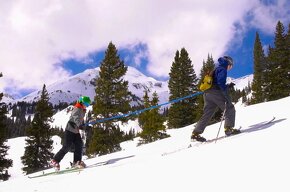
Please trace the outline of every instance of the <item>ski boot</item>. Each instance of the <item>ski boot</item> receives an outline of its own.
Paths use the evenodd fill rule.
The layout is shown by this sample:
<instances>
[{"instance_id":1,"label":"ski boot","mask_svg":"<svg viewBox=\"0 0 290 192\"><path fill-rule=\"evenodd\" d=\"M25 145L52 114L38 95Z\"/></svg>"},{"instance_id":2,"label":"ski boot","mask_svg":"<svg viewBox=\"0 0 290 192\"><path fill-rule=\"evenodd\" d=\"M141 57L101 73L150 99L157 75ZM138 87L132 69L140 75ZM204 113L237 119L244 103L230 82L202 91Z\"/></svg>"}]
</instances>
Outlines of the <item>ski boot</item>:
<instances>
[{"instance_id":1,"label":"ski boot","mask_svg":"<svg viewBox=\"0 0 290 192\"><path fill-rule=\"evenodd\" d=\"M242 132L238 129L235 129L231 127L225 127L224 129L226 137L227 136L235 135L240 133Z\"/></svg>"},{"instance_id":2,"label":"ski boot","mask_svg":"<svg viewBox=\"0 0 290 192\"><path fill-rule=\"evenodd\" d=\"M192 133L191 140L193 141L206 142L206 139L203 137L199 135L201 134L197 133Z\"/></svg>"},{"instance_id":3,"label":"ski boot","mask_svg":"<svg viewBox=\"0 0 290 192\"><path fill-rule=\"evenodd\" d=\"M50 163L51 168L52 167L57 171L61 170L60 169L60 166L58 162L56 160L52 159Z\"/></svg>"},{"instance_id":4,"label":"ski boot","mask_svg":"<svg viewBox=\"0 0 290 192\"><path fill-rule=\"evenodd\" d=\"M81 169L86 167L86 164L82 161L76 161L78 162L71 163L71 168L76 168Z\"/></svg>"}]
</instances>

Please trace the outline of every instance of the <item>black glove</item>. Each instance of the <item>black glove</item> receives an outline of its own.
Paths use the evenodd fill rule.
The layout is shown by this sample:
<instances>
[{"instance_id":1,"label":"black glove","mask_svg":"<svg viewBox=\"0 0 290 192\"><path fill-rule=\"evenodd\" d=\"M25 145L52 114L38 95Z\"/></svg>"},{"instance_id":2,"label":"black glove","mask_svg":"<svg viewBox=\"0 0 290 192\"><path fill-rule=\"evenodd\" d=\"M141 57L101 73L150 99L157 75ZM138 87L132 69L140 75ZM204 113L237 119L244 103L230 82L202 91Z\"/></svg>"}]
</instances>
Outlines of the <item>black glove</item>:
<instances>
[{"instance_id":1,"label":"black glove","mask_svg":"<svg viewBox=\"0 0 290 192\"><path fill-rule=\"evenodd\" d=\"M232 82L229 84L227 84L227 86L229 89L233 89L235 85L236 84Z\"/></svg>"},{"instance_id":2,"label":"black glove","mask_svg":"<svg viewBox=\"0 0 290 192\"><path fill-rule=\"evenodd\" d=\"M79 127L80 130L85 130L86 127L85 124L81 124Z\"/></svg>"}]
</instances>

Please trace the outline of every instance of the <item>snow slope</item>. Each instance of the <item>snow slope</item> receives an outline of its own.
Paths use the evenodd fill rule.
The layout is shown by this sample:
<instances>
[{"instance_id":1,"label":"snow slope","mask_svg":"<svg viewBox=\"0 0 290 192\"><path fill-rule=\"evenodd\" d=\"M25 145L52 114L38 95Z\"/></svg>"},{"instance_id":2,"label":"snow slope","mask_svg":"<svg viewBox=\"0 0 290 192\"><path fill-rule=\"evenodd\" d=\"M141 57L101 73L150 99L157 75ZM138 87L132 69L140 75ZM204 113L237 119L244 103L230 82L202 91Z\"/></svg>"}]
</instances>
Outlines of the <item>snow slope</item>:
<instances>
[{"instance_id":1,"label":"snow slope","mask_svg":"<svg viewBox=\"0 0 290 192\"><path fill-rule=\"evenodd\" d=\"M289 192L290 165L289 149L290 121L289 117L290 111L290 97L279 100L245 107L239 104L236 105L236 127L242 126L244 133L221 140L216 143L204 144L187 148L190 142L190 137L193 125L182 128L167 131L172 137L148 144L136 148L137 139L122 143L122 151L103 156L85 160L88 165L97 165L97 163L107 161L107 165L93 167L77 172L67 174L30 179L15 172L10 180L0 183L0 192L13 192L17 191L28 192L40 192L63 191L75 192L86 191L105 191L109 192L118 191L130 192L136 191L140 192L157 191L180 191L184 192L203 191L243 192L248 191L270 191ZM12 149L9 153L14 159L14 168L18 167L19 161L16 156L17 150L21 150L20 141L15 139L8 142ZM215 138L220 124L218 123L207 127L203 135L208 139ZM68 167L68 161L73 158L69 153L61 163L62 168ZM266 121L271 120L273 116L277 117L271 124L263 125ZM14 148L13 145L18 145L19 149ZM220 137L225 134L221 130ZM60 147L59 142L56 148Z\"/></svg>"}]
</instances>

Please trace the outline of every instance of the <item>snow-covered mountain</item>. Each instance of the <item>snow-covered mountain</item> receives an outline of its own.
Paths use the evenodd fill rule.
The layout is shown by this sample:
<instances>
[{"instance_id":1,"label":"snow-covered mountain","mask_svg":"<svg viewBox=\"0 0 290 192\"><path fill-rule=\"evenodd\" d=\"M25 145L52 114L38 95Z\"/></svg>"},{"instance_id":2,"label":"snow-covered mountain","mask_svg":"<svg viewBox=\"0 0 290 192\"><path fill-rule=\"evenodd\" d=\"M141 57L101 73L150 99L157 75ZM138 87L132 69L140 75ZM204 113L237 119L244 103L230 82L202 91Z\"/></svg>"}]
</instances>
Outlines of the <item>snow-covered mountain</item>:
<instances>
[{"instance_id":1,"label":"snow-covered mountain","mask_svg":"<svg viewBox=\"0 0 290 192\"><path fill-rule=\"evenodd\" d=\"M85 70L84 72L80 73L47 86L47 90L49 95L50 101L53 105L63 102L71 103L75 101L82 95L87 95L94 99L95 93L95 81L97 77L98 79L100 68L98 68ZM135 95L140 98L142 98L144 94L144 90L148 90L152 94L155 90L159 96L159 101L163 102L168 100L168 82L158 81L151 77L146 76L136 69L132 67L128 67L128 71L124 77L125 80L129 82L129 90ZM40 97L41 91L36 91L20 99L19 101L24 101L28 102L37 101Z\"/></svg>"},{"instance_id":2,"label":"snow-covered mountain","mask_svg":"<svg viewBox=\"0 0 290 192\"><path fill-rule=\"evenodd\" d=\"M235 85L235 89L237 89L241 91L246 87L252 83L253 79L253 74L249 75L247 75L236 79L229 77L228 76L227 82L233 82Z\"/></svg>"},{"instance_id":3,"label":"snow-covered mountain","mask_svg":"<svg viewBox=\"0 0 290 192\"><path fill-rule=\"evenodd\" d=\"M80 73L47 86L46 88L48 92L51 103L55 105L62 102L71 103L77 100L80 95L87 95L94 99L95 93L95 81L99 74L100 68L96 67L98 68L85 70L84 72ZM126 74L124 77L125 80L129 82L129 90L140 99L143 98L144 90L149 90L149 97L155 90L159 97L159 103L163 103L168 101L169 96L168 81L159 81L151 77L146 76L135 68L129 66ZM253 75L249 75L236 79L228 77L227 82L233 82L236 84L236 88L241 90L245 87L252 82ZM22 101L31 102L36 101L40 98L41 90L31 93L23 98L16 100L13 102ZM7 99L4 102L8 101L10 102L14 101L11 99Z\"/></svg>"},{"instance_id":4,"label":"snow-covered mountain","mask_svg":"<svg viewBox=\"0 0 290 192\"><path fill-rule=\"evenodd\" d=\"M42 192L61 191L78 192L86 190L93 191L105 191L109 192L118 191L131 192L136 191L140 192L157 191L175 192L180 191L184 192L199 191L207 192L218 191L228 192L261 191L276 191L283 192L290 191L289 178L290 168L289 164L290 158L288 154L290 143L289 137L290 131L290 96L279 100L245 107L240 103L236 103L236 127L241 126L242 134L219 140L215 143L197 145L196 143L191 143L190 136L194 125L172 130L166 130L171 137L148 144L137 147L138 138L120 144L123 150L115 153L84 160L89 168L82 171L30 179L21 172L22 165L20 159L24 152L25 142L24 137L11 139L6 143L10 146L8 158L13 159L13 167L8 170L12 177L7 181L0 183L0 192L13 192L17 191L28 192ZM207 126L203 136L209 139L215 139L220 123ZM67 168L73 157L73 153L68 153L61 162L61 169ZM54 137L54 153L61 148L60 138ZM266 123L274 117L276 118L270 123ZM43 172L50 172L54 170L50 169ZM41 171L32 175L42 174ZM224 136L223 130L219 136ZM192 147L188 148L190 143Z\"/></svg>"},{"instance_id":5,"label":"snow-covered mountain","mask_svg":"<svg viewBox=\"0 0 290 192\"><path fill-rule=\"evenodd\" d=\"M8 104L14 102L15 100L13 97L7 94L4 94L2 98L1 102L7 103Z\"/></svg>"}]
</instances>

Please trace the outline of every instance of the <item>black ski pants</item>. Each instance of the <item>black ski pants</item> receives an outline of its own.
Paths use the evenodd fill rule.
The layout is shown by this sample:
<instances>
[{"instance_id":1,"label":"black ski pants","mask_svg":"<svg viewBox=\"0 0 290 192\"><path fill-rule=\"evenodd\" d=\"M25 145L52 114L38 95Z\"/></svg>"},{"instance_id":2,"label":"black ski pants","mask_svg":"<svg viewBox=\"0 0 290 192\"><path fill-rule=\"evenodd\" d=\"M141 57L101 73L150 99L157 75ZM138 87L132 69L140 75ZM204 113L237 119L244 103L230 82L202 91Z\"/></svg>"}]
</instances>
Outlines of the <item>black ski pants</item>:
<instances>
[{"instance_id":1,"label":"black ski pants","mask_svg":"<svg viewBox=\"0 0 290 192\"><path fill-rule=\"evenodd\" d=\"M66 130L65 131L63 146L62 147L54 157L54 160L58 162L60 162L66 154L70 149L73 144L75 148L74 153L74 157L73 162L81 161L82 159L82 151L83 143L81 138L80 133L74 133L70 131Z\"/></svg>"}]
</instances>

